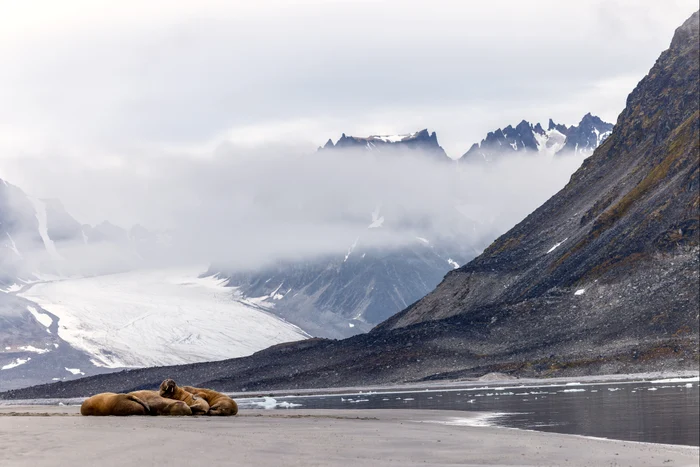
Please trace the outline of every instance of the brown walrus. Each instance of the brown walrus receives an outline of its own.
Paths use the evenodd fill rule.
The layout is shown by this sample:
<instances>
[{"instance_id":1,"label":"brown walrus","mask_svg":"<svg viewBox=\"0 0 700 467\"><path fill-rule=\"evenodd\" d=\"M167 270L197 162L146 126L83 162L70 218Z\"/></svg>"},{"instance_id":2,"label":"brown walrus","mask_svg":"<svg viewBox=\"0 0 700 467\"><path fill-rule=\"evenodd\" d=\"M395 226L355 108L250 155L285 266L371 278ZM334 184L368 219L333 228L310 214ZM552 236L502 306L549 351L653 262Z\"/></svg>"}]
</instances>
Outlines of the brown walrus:
<instances>
[{"instance_id":1,"label":"brown walrus","mask_svg":"<svg viewBox=\"0 0 700 467\"><path fill-rule=\"evenodd\" d=\"M117 416L138 415L148 415L151 410L148 404L143 400L133 395L128 394L106 393L99 393L85 400L81 406L81 414L87 416L106 416L113 415Z\"/></svg>"},{"instance_id":2,"label":"brown walrus","mask_svg":"<svg viewBox=\"0 0 700 467\"><path fill-rule=\"evenodd\" d=\"M208 414L210 407L207 401L203 398L186 391L177 385L173 379L168 379L161 382L159 395L166 398L184 402L191 410L192 414Z\"/></svg>"},{"instance_id":3,"label":"brown walrus","mask_svg":"<svg viewBox=\"0 0 700 467\"><path fill-rule=\"evenodd\" d=\"M210 406L207 415L231 416L236 415L238 411L238 407L235 401L229 397L221 393L209 389L192 387L188 386L178 387L176 383L171 379L167 379L161 385L161 394L165 397L173 397L168 394L173 394L178 393L182 397L191 394L205 400ZM179 389L182 390L182 393L176 391Z\"/></svg>"},{"instance_id":4,"label":"brown walrus","mask_svg":"<svg viewBox=\"0 0 700 467\"><path fill-rule=\"evenodd\" d=\"M182 389L204 399L210 405L210 409L207 415L230 416L235 416L238 412L238 408L237 404L233 399L226 395L210 389L185 386Z\"/></svg>"},{"instance_id":5,"label":"brown walrus","mask_svg":"<svg viewBox=\"0 0 700 467\"><path fill-rule=\"evenodd\" d=\"M152 415L191 415L195 412L186 404L188 403L179 400L175 400L162 397L158 391L143 390L128 393L127 396L133 396L145 402L150 408L149 413Z\"/></svg>"}]
</instances>

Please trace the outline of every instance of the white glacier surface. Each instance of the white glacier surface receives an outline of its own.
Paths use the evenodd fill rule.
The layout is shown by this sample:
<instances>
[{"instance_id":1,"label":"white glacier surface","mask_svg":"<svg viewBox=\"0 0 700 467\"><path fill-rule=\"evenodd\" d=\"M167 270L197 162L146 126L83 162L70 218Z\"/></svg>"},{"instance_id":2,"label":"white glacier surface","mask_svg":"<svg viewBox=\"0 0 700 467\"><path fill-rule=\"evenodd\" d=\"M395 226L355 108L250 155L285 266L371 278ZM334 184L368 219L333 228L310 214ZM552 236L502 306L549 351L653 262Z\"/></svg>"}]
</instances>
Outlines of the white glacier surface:
<instances>
[{"instance_id":1,"label":"white glacier surface","mask_svg":"<svg viewBox=\"0 0 700 467\"><path fill-rule=\"evenodd\" d=\"M89 353L97 365L113 368L181 364L246 356L275 344L304 339L308 337L301 329L266 312L234 300L234 289L223 287L223 281L212 278L198 278L199 268L148 270L36 284L20 295L58 317L58 336L73 346Z\"/></svg>"}]
</instances>

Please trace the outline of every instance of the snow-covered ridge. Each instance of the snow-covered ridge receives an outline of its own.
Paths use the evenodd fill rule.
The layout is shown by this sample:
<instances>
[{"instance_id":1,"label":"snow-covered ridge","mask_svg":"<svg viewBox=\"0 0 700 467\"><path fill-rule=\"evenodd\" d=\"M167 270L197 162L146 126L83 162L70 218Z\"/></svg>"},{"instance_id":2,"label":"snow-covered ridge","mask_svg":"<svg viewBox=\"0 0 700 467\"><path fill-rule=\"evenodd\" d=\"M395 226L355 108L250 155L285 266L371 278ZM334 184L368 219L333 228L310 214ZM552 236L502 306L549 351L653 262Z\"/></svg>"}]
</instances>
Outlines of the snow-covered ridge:
<instances>
[{"instance_id":1,"label":"snow-covered ridge","mask_svg":"<svg viewBox=\"0 0 700 467\"><path fill-rule=\"evenodd\" d=\"M370 141L374 140L378 140L390 143L394 143L402 141L416 137L417 132L407 134L387 135L371 135L366 139Z\"/></svg>"}]
</instances>

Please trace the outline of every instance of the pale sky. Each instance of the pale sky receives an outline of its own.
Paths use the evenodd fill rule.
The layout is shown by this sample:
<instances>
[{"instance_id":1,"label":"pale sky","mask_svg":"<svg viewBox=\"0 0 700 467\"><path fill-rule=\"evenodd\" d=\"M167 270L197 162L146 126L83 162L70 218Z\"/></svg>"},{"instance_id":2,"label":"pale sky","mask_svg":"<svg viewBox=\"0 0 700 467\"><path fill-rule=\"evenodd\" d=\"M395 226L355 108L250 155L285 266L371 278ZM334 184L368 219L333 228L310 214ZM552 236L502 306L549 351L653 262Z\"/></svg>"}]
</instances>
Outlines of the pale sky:
<instances>
[{"instance_id":1,"label":"pale sky","mask_svg":"<svg viewBox=\"0 0 700 467\"><path fill-rule=\"evenodd\" d=\"M97 222L111 212L96 211L80 201L80 184L100 192L84 179L90 170L128 169L131 162L172 157L208 158L220 148L294 147L295 151L311 150L343 132L355 135L405 133L426 127L438 133L438 139L451 157L458 157L489 131L523 120L575 124L588 111L614 123L630 92L669 44L674 31L697 7L697 0L488 1L399 0L377 1L232 1L198 0L192 1L0 0L0 176L38 196L61 198L84 222Z\"/></svg>"}]
</instances>

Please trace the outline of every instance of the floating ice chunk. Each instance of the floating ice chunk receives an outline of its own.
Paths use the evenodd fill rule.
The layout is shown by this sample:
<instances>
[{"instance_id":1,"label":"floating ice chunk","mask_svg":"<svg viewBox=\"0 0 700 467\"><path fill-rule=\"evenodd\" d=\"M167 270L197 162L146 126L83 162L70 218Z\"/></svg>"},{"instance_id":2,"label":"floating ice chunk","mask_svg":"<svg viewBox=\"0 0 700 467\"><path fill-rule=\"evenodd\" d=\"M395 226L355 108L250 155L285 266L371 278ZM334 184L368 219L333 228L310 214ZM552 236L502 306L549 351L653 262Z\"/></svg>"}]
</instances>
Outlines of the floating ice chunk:
<instances>
[{"instance_id":1,"label":"floating ice chunk","mask_svg":"<svg viewBox=\"0 0 700 467\"><path fill-rule=\"evenodd\" d=\"M574 295L578 296L583 294L585 293L585 289L579 289L575 291Z\"/></svg>"},{"instance_id":2,"label":"floating ice chunk","mask_svg":"<svg viewBox=\"0 0 700 467\"><path fill-rule=\"evenodd\" d=\"M570 382L565 384L566 386L581 385L581 383L579 382Z\"/></svg>"},{"instance_id":3,"label":"floating ice chunk","mask_svg":"<svg viewBox=\"0 0 700 467\"><path fill-rule=\"evenodd\" d=\"M86 374L79 369L75 368L70 368L64 367L66 371L67 371L73 374L74 375L79 375L77 374L84 375Z\"/></svg>"},{"instance_id":4,"label":"floating ice chunk","mask_svg":"<svg viewBox=\"0 0 700 467\"><path fill-rule=\"evenodd\" d=\"M562 392L565 393L572 392L584 392L587 390L582 388L577 388L575 389L565 389L561 391L558 392Z\"/></svg>"},{"instance_id":5,"label":"floating ice chunk","mask_svg":"<svg viewBox=\"0 0 700 467\"><path fill-rule=\"evenodd\" d=\"M277 407L282 408L290 408L299 407L303 404L292 403L284 401L286 402L277 403Z\"/></svg>"}]
</instances>

